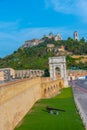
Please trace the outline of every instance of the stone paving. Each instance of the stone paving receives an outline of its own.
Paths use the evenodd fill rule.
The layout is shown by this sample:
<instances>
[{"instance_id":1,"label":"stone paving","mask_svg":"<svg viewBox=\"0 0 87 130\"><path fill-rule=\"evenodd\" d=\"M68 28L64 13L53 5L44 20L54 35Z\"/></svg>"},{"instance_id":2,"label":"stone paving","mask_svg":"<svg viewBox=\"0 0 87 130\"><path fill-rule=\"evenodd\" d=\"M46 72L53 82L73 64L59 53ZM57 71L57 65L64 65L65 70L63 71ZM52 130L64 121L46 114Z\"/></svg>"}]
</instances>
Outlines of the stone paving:
<instances>
[{"instance_id":1,"label":"stone paving","mask_svg":"<svg viewBox=\"0 0 87 130\"><path fill-rule=\"evenodd\" d=\"M72 88L75 101L76 104L79 111L81 117L83 121L83 123L86 129L87 129L87 80L75 80L77 81L73 81L69 84L73 87Z\"/></svg>"}]
</instances>

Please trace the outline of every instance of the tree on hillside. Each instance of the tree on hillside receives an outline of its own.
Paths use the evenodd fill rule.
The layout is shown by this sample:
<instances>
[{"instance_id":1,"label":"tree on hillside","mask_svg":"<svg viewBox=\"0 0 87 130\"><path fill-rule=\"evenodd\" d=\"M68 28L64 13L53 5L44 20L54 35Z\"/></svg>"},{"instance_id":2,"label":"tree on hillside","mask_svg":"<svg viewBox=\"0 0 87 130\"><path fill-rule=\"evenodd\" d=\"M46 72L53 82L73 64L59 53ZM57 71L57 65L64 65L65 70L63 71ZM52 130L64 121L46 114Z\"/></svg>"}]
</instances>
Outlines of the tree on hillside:
<instances>
[{"instance_id":1,"label":"tree on hillside","mask_svg":"<svg viewBox=\"0 0 87 130\"><path fill-rule=\"evenodd\" d=\"M83 36L80 40L80 43L85 43L85 38Z\"/></svg>"},{"instance_id":2,"label":"tree on hillside","mask_svg":"<svg viewBox=\"0 0 87 130\"><path fill-rule=\"evenodd\" d=\"M70 37L68 37L67 41L72 42L74 40Z\"/></svg>"}]
</instances>

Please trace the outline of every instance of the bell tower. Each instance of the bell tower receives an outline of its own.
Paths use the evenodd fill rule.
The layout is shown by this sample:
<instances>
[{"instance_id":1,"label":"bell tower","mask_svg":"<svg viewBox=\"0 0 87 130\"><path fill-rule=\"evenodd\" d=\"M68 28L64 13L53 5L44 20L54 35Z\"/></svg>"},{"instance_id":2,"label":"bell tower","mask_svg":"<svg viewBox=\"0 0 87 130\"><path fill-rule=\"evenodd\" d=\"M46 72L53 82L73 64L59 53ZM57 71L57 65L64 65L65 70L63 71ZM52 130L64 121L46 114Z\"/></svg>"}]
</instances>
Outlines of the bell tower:
<instances>
[{"instance_id":1,"label":"bell tower","mask_svg":"<svg viewBox=\"0 0 87 130\"><path fill-rule=\"evenodd\" d=\"M78 32L76 30L73 35L74 35L74 40L78 40Z\"/></svg>"}]
</instances>

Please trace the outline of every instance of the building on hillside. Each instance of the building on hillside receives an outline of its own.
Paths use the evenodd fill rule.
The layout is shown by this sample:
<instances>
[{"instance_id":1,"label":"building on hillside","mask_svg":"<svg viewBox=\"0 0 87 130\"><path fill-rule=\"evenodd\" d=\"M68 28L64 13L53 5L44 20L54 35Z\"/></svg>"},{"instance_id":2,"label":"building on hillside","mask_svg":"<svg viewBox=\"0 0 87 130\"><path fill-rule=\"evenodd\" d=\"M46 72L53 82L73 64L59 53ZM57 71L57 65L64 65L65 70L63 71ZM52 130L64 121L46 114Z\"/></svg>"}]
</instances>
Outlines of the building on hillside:
<instances>
[{"instance_id":1,"label":"building on hillside","mask_svg":"<svg viewBox=\"0 0 87 130\"><path fill-rule=\"evenodd\" d=\"M63 40L62 39L62 38L60 34L58 34L54 36L54 40L57 41Z\"/></svg>"},{"instance_id":2,"label":"building on hillside","mask_svg":"<svg viewBox=\"0 0 87 130\"><path fill-rule=\"evenodd\" d=\"M47 44L47 51L53 51L55 46L54 44Z\"/></svg>"},{"instance_id":3,"label":"building on hillside","mask_svg":"<svg viewBox=\"0 0 87 130\"><path fill-rule=\"evenodd\" d=\"M47 37L50 39L54 37L53 34L54 33L49 33L49 35Z\"/></svg>"},{"instance_id":4,"label":"building on hillside","mask_svg":"<svg viewBox=\"0 0 87 130\"><path fill-rule=\"evenodd\" d=\"M55 41L59 41L63 39L62 38L60 34L58 34L54 36L53 33L49 33L49 35L44 37L48 37L46 38L51 39L53 38Z\"/></svg>"},{"instance_id":5,"label":"building on hillside","mask_svg":"<svg viewBox=\"0 0 87 130\"><path fill-rule=\"evenodd\" d=\"M61 51L65 51L65 47L62 45L58 47L58 51L60 52Z\"/></svg>"},{"instance_id":6,"label":"building on hillside","mask_svg":"<svg viewBox=\"0 0 87 130\"><path fill-rule=\"evenodd\" d=\"M34 40L29 40L25 41L25 44L21 47L24 48L35 46L45 41L37 39L32 39Z\"/></svg>"},{"instance_id":7,"label":"building on hillside","mask_svg":"<svg viewBox=\"0 0 87 130\"><path fill-rule=\"evenodd\" d=\"M63 55L61 56L66 55L65 47L62 45L60 46L58 46L54 48L54 53L56 56Z\"/></svg>"},{"instance_id":8,"label":"building on hillside","mask_svg":"<svg viewBox=\"0 0 87 130\"><path fill-rule=\"evenodd\" d=\"M86 63L87 61L87 55L72 55L72 58L76 58L77 59L76 62L79 63L79 62ZM78 61L78 59L79 59L79 60Z\"/></svg>"},{"instance_id":9,"label":"building on hillside","mask_svg":"<svg viewBox=\"0 0 87 130\"><path fill-rule=\"evenodd\" d=\"M54 51L55 53L60 52L64 52L65 51L65 47L63 45L55 47Z\"/></svg>"},{"instance_id":10,"label":"building on hillside","mask_svg":"<svg viewBox=\"0 0 87 130\"><path fill-rule=\"evenodd\" d=\"M67 55L73 55L73 52L67 51Z\"/></svg>"},{"instance_id":11,"label":"building on hillside","mask_svg":"<svg viewBox=\"0 0 87 130\"><path fill-rule=\"evenodd\" d=\"M78 36L78 32L76 30L73 35L74 35L74 40L78 40L79 39Z\"/></svg>"}]
</instances>

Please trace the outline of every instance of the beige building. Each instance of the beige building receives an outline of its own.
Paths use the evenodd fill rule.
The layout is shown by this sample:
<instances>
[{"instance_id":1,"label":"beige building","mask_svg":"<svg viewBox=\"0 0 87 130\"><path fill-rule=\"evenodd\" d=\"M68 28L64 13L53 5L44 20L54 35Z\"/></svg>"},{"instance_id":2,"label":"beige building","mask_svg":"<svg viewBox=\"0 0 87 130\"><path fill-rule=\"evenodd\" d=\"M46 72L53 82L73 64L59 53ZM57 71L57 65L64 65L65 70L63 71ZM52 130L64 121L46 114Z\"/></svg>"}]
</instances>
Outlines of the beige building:
<instances>
[{"instance_id":1,"label":"beige building","mask_svg":"<svg viewBox=\"0 0 87 130\"><path fill-rule=\"evenodd\" d=\"M54 44L47 44L47 51L53 51L53 50L55 46Z\"/></svg>"},{"instance_id":2,"label":"beige building","mask_svg":"<svg viewBox=\"0 0 87 130\"><path fill-rule=\"evenodd\" d=\"M3 81L4 79L4 72L2 71L0 71L0 81Z\"/></svg>"},{"instance_id":3,"label":"beige building","mask_svg":"<svg viewBox=\"0 0 87 130\"><path fill-rule=\"evenodd\" d=\"M54 40L57 41L63 40L62 39L62 38L60 34L56 34L58 35L54 36Z\"/></svg>"},{"instance_id":4,"label":"beige building","mask_svg":"<svg viewBox=\"0 0 87 130\"><path fill-rule=\"evenodd\" d=\"M1 80L0 81L5 81L10 80L10 69L8 68L3 68L1 69L0 70L0 74Z\"/></svg>"},{"instance_id":5,"label":"beige building","mask_svg":"<svg viewBox=\"0 0 87 130\"><path fill-rule=\"evenodd\" d=\"M82 77L87 76L87 70L67 70L68 78L68 80L74 80L79 78L77 77Z\"/></svg>"},{"instance_id":6,"label":"beige building","mask_svg":"<svg viewBox=\"0 0 87 130\"><path fill-rule=\"evenodd\" d=\"M0 69L0 81L7 81L11 79L15 78L15 70L11 68L4 68Z\"/></svg>"},{"instance_id":7,"label":"beige building","mask_svg":"<svg viewBox=\"0 0 87 130\"><path fill-rule=\"evenodd\" d=\"M45 37L48 37L48 39L52 39L52 37L55 41L59 41L63 39L62 38L60 34L56 34L54 37L53 33L49 33L49 35Z\"/></svg>"},{"instance_id":8,"label":"beige building","mask_svg":"<svg viewBox=\"0 0 87 130\"><path fill-rule=\"evenodd\" d=\"M65 47L62 45L58 47L58 51L60 52L61 51L65 51Z\"/></svg>"},{"instance_id":9,"label":"beige building","mask_svg":"<svg viewBox=\"0 0 87 130\"><path fill-rule=\"evenodd\" d=\"M43 40L35 39L31 40L29 40L25 41L25 44L21 47L23 48L35 46L43 42Z\"/></svg>"}]
</instances>

